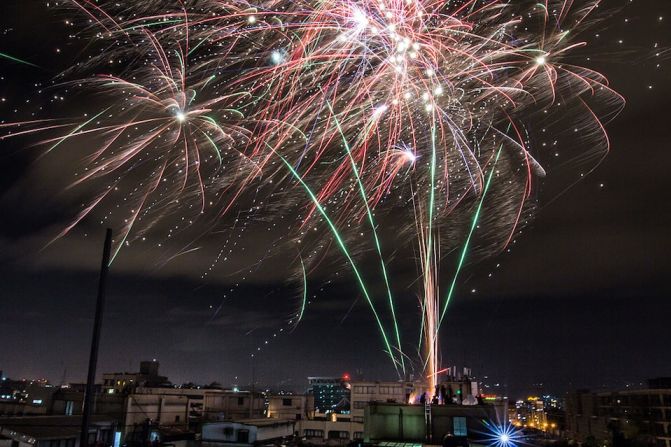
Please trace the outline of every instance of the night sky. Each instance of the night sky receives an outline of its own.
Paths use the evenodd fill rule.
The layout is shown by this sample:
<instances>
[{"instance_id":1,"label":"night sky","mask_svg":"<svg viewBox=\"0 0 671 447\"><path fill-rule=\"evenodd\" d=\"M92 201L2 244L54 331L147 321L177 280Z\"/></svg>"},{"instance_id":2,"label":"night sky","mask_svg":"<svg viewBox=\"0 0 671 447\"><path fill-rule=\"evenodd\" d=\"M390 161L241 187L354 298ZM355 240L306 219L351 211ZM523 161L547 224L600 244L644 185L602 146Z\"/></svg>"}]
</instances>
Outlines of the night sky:
<instances>
[{"instance_id":1,"label":"night sky","mask_svg":"<svg viewBox=\"0 0 671 447\"><path fill-rule=\"evenodd\" d=\"M576 387L619 387L657 376L671 375L668 347L671 342L670 261L671 236L669 128L671 121L671 4L668 0L603 0L606 19L585 34L590 60L584 64L605 74L627 101L626 109L608 126L612 152L595 172L560 196L538 192L538 216L505 253L465 268L442 334L444 364L471 367L476 375L507 386L503 392L513 397L539 390L557 394ZM288 321L303 291L286 266L296 254L267 253L263 234L242 236L229 264L203 277L222 246L211 243L193 255L169 259L186 245L184 240L171 240L157 253L137 245L126 251L112 264L98 371L136 370L140 360L156 358L171 381L247 385L251 379L251 353L257 352L254 369L258 384L302 390L308 376L359 373L369 379L394 379L394 372L382 349L371 316L349 273L309 278L310 303L303 321L293 330ZM67 381L81 381L85 377L104 224L85 220L73 233L45 247L77 211L78 198L65 190L77 155L66 150L44 157L29 139L0 140L0 368L9 378L46 377L58 384L65 371ZM0 52L30 62L33 66L0 57L0 122L11 122L41 108L39 115L79 113L87 105L58 98L57 89L43 89L81 54L84 44L63 13L47 7L47 1L4 0L0 9ZM413 290L398 291L402 302L413 303ZM404 304L401 312L417 312L412 304ZM411 335L413 327L401 327Z\"/></svg>"}]
</instances>

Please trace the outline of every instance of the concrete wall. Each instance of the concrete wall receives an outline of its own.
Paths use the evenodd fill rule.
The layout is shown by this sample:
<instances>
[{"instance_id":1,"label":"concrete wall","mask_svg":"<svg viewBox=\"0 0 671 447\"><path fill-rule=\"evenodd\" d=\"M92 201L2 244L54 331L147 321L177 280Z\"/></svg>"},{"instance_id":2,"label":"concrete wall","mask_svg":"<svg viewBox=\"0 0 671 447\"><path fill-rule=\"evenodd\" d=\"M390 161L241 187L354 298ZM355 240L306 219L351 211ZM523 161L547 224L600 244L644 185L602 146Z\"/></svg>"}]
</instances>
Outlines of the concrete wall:
<instances>
[{"instance_id":1,"label":"concrete wall","mask_svg":"<svg viewBox=\"0 0 671 447\"><path fill-rule=\"evenodd\" d=\"M356 421L363 421L365 407L372 402L392 402L402 404L407 403L408 396L413 390L413 384L410 382L351 382L351 413Z\"/></svg>"},{"instance_id":2,"label":"concrete wall","mask_svg":"<svg viewBox=\"0 0 671 447\"><path fill-rule=\"evenodd\" d=\"M216 420L220 419L235 420L264 417L265 413L265 397L259 393L255 393L253 397L247 392L240 392L238 393L206 394L204 398L204 417L208 420ZM251 403L252 410L250 415L250 399L254 400Z\"/></svg>"},{"instance_id":3,"label":"concrete wall","mask_svg":"<svg viewBox=\"0 0 671 447\"><path fill-rule=\"evenodd\" d=\"M285 419L290 420L298 420L307 418L306 398L305 396L297 395L277 395L277 396L268 396L268 403L267 414L269 418Z\"/></svg>"},{"instance_id":4,"label":"concrete wall","mask_svg":"<svg viewBox=\"0 0 671 447\"><path fill-rule=\"evenodd\" d=\"M317 445L345 445L356 439L355 434L363 436L364 428L364 424L352 421L351 419L345 420L344 418L339 420L302 420L296 422L296 430L298 437L302 439L303 443ZM333 436L337 432L346 432L347 436L342 438ZM312 436L307 435L309 431L319 431L322 435Z\"/></svg>"},{"instance_id":5,"label":"concrete wall","mask_svg":"<svg viewBox=\"0 0 671 447\"><path fill-rule=\"evenodd\" d=\"M365 425L364 438L366 442L371 442L375 440L392 440L416 442L421 442L425 440L426 436L424 411L424 407L418 405L412 406L408 405L378 404L373 403L365 410Z\"/></svg>"},{"instance_id":6,"label":"concrete wall","mask_svg":"<svg viewBox=\"0 0 671 447\"><path fill-rule=\"evenodd\" d=\"M204 424L202 428L202 441L216 443L253 444L257 442L261 442L293 436L294 432L294 425L293 421L279 421L273 422L261 421L257 426L253 423L246 423L229 421ZM241 432L247 432L246 443L240 436Z\"/></svg>"}]
</instances>

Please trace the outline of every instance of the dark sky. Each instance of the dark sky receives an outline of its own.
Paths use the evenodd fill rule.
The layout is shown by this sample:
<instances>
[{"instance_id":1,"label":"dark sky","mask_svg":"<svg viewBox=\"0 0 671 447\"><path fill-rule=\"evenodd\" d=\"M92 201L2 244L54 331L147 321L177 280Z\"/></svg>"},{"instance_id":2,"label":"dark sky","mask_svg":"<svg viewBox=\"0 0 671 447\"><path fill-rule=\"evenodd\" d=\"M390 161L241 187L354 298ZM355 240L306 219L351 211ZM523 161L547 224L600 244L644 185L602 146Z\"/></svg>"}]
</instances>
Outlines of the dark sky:
<instances>
[{"instance_id":1,"label":"dark sky","mask_svg":"<svg viewBox=\"0 0 671 447\"><path fill-rule=\"evenodd\" d=\"M511 397L539 389L559 393L573 387L616 387L654 376L671 375L671 363L666 353L671 342L670 272L671 214L669 204L671 153L669 134L671 115L671 4L666 0L604 0L610 16L588 35L590 66L603 72L627 101L626 109L608 128L612 146L610 155L592 175L556 199L539 193L539 216L507 252L465 270L442 335L444 363L471 366L477 374L505 384ZM259 383L302 389L307 375L329 375L360 370L367 378L392 379L393 371L381 348L370 314L348 274L308 283L312 300L303 322L291 333L287 320L302 294L300 283L285 280L287 255L274 253L260 268L252 264L264 254L264 241L249 236L238 245L245 248L227 271L217 270L207 278L201 278L221 246L206 247L197 257L179 258L164 265L159 260L182 247L174 244L157 254L139 247L124 253L112 268L98 371L135 370L140 360L158 358L164 372L176 383L187 381L246 385L250 380L250 354L262 346L254 366ZM58 383L66 368L68 381L85 377L103 227L91 223L43 250L44 242L55 235L73 212L73 198L61 193L73 154L43 159L24 140L0 141L0 367L11 377L46 377ZM73 30L42 1L4 0L0 9L0 52L34 63L38 68L0 58L0 121L12 121L23 112L43 107L42 114L67 112L68 104L38 91L78 56L81 42L67 37ZM413 303L412 293L398 293L402 301ZM411 305L404 305L401 312L416 312ZM412 327L401 328L414 335Z\"/></svg>"}]
</instances>

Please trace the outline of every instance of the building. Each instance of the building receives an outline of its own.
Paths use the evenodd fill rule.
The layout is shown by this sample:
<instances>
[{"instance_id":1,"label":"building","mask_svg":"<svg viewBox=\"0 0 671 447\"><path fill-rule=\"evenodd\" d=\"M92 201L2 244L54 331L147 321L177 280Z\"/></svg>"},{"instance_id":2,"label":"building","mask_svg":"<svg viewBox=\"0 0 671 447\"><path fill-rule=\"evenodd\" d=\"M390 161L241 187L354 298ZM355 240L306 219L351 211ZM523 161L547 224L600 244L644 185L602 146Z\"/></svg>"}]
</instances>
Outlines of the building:
<instances>
[{"instance_id":1,"label":"building","mask_svg":"<svg viewBox=\"0 0 671 447\"><path fill-rule=\"evenodd\" d=\"M203 416L204 420L231 420L254 419L263 418L266 414L266 398L264 394L259 392L241 391L206 390L203 399Z\"/></svg>"},{"instance_id":2,"label":"building","mask_svg":"<svg viewBox=\"0 0 671 447\"><path fill-rule=\"evenodd\" d=\"M265 397L260 393L252 393L198 388L156 388L136 387L133 393L103 393L96 396L93 413L107 416L117 422L122 442L141 442L151 439L161 440L172 439L188 439L194 436L202 423L207 421L247 419L251 413L254 418L263 418L265 410ZM55 394L51 410L53 414L66 416L81 415L83 398L83 393L67 389L63 389Z\"/></svg>"},{"instance_id":3,"label":"building","mask_svg":"<svg viewBox=\"0 0 671 447\"><path fill-rule=\"evenodd\" d=\"M275 419L264 418L260 419L250 419L238 421L227 421L207 423L202 426L201 435L202 446L214 446L222 444L241 446L249 446L261 443L281 442L283 439L294 437L295 422Z\"/></svg>"},{"instance_id":4,"label":"building","mask_svg":"<svg viewBox=\"0 0 671 447\"><path fill-rule=\"evenodd\" d=\"M272 419L295 420L295 434L301 443L311 445L346 445L355 441L396 441L421 442L427 439L427 427L425 423L426 393L422 402L422 384L408 381L357 381L349 382L347 378L311 377L307 396L295 395L269 395L267 416ZM436 424L437 436L441 437L458 427L457 433L467 433L469 428L483 430L482 420L493 420L497 423L506 423L506 399L479 400L473 395L478 393L478 384L467 377L449 377L438 388L440 398L437 405L429 405L434 415L431 421ZM402 425L405 420L408 432L399 438L398 429L390 429ZM347 401L350 405L350 411L344 411L344 406L336 403ZM408 405L409 401L416 405Z\"/></svg>"},{"instance_id":5,"label":"building","mask_svg":"<svg viewBox=\"0 0 671 447\"><path fill-rule=\"evenodd\" d=\"M363 422L365 409L370 403L378 403L382 402L391 403L408 403L415 389L415 384L412 382L360 382L351 382L351 412L354 422Z\"/></svg>"},{"instance_id":6,"label":"building","mask_svg":"<svg viewBox=\"0 0 671 447\"><path fill-rule=\"evenodd\" d=\"M313 445L345 445L353 441L363 439L363 415L360 421L355 422L353 416L347 413L330 412L326 413L314 411L313 395L289 395L283 394L268 396L267 418L274 420L290 420L294 422L294 436L304 444Z\"/></svg>"},{"instance_id":7,"label":"building","mask_svg":"<svg viewBox=\"0 0 671 447\"><path fill-rule=\"evenodd\" d=\"M314 398L314 412L323 414L334 413L349 413L350 409L350 393L349 376L345 375L342 377L309 377L308 380L310 387L308 391Z\"/></svg>"},{"instance_id":8,"label":"building","mask_svg":"<svg viewBox=\"0 0 671 447\"><path fill-rule=\"evenodd\" d=\"M140 364L140 372L125 372L103 373L103 392L108 394L133 392L137 387L154 387L165 386L172 387L167 377L159 375L159 362L155 360L150 361L142 361Z\"/></svg>"},{"instance_id":9,"label":"building","mask_svg":"<svg viewBox=\"0 0 671 447\"><path fill-rule=\"evenodd\" d=\"M568 437L580 443L591 439L602 445L614 445L623 440L627 440L640 445L653 445L659 447L671 447L671 378L659 378L648 381L648 388L596 393L585 390L569 393L566 400L566 428Z\"/></svg>"},{"instance_id":10,"label":"building","mask_svg":"<svg viewBox=\"0 0 671 447\"><path fill-rule=\"evenodd\" d=\"M546 430L549 426L547 415L544 402L542 399L536 396L530 396L526 399L516 400L514 411L511 409L512 416L510 419L513 424L517 426Z\"/></svg>"},{"instance_id":11,"label":"building","mask_svg":"<svg viewBox=\"0 0 671 447\"><path fill-rule=\"evenodd\" d=\"M11 447L79 447L81 424L81 416L32 416L28 417L0 418L0 436L11 440ZM104 445L112 445L114 438L114 432L115 424L111 419L103 416L93 416L90 421L89 434L89 445L100 443Z\"/></svg>"},{"instance_id":12,"label":"building","mask_svg":"<svg viewBox=\"0 0 671 447\"><path fill-rule=\"evenodd\" d=\"M341 378L327 377L309 377L310 387L306 395L274 395L268 397L267 417L275 419L296 420L296 436L303 444L320 445L344 445L354 441L363 440L365 408L372 402L388 402L405 403L415 387L412 382L388 382L370 381L348 383L349 377L345 376Z\"/></svg>"},{"instance_id":13,"label":"building","mask_svg":"<svg viewBox=\"0 0 671 447\"><path fill-rule=\"evenodd\" d=\"M565 415L563 409L562 402L559 398L549 395L541 396L530 396L525 399L517 400L514 405L509 408L509 419L511 423L517 427L522 428L536 430L549 434L558 435L565 430Z\"/></svg>"},{"instance_id":14,"label":"building","mask_svg":"<svg viewBox=\"0 0 671 447\"><path fill-rule=\"evenodd\" d=\"M364 441L368 443L378 443L389 442L442 444L443 439L447 437L475 440L482 440L487 429L485 422L499 426L507 424L507 401L500 400L490 403L480 403L473 405L448 404L442 405L418 405L383 403L372 403L365 410L365 418Z\"/></svg>"},{"instance_id":15,"label":"building","mask_svg":"<svg viewBox=\"0 0 671 447\"><path fill-rule=\"evenodd\" d=\"M302 444L317 445L346 445L353 441L363 440L364 423L360 422L354 422L352 416L348 414L334 413L327 415L322 415L309 419L304 419L296 422L296 437L300 439Z\"/></svg>"},{"instance_id":16,"label":"building","mask_svg":"<svg viewBox=\"0 0 671 447\"><path fill-rule=\"evenodd\" d=\"M47 414L54 394L58 389L44 380L13 380L5 378L5 380L0 381L0 416L17 416L40 415Z\"/></svg>"},{"instance_id":17,"label":"building","mask_svg":"<svg viewBox=\"0 0 671 447\"><path fill-rule=\"evenodd\" d=\"M307 407L308 409L308 400L306 395L301 395L282 394L278 395L271 395L267 396L267 414L268 418L289 420L299 420L306 419L308 415Z\"/></svg>"}]
</instances>

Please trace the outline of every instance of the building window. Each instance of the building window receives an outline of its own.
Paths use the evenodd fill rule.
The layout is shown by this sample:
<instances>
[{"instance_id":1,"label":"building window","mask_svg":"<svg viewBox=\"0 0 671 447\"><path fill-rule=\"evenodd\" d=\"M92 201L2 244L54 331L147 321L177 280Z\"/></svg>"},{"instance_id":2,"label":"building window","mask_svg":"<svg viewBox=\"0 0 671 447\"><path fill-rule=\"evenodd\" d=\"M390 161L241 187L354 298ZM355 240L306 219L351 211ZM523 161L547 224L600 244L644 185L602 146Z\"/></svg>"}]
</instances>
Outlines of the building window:
<instances>
[{"instance_id":1,"label":"building window","mask_svg":"<svg viewBox=\"0 0 671 447\"><path fill-rule=\"evenodd\" d=\"M234 433L234 429L231 427L225 427L223 431L226 438L228 438L232 437Z\"/></svg>"},{"instance_id":2,"label":"building window","mask_svg":"<svg viewBox=\"0 0 671 447\"><path fill-rule=\"evenodd\" d=\"M244 397L239 397L238 396L237 401L238 406L240 406L244 405Z\"/></svg>"},{"instance_id":3,"label":"building window","mask_svg":"<svg viewBox=\"0 0 671 447\"><path fill-rule=\"evenodd\" d=\"M353 408L356 409L363 409L367 407L368 406L368 402L366 401L354 401L353 404Z\"/></svg>"},{"instance_id":4,"label":"building window","mask_svg":"<svg viewBox=\"0 0 671 447\"><path fill-rule=\"evenodd\" d=\"M467 432L466 419L465 417L454 417L453 420L453 432L454 436L467 436Z\"/></svg>"},{"instance_id":5,"label":"building window","mask_svg":"<svg viewBox=\"0 0 671 447\"><path fill-rule=\"evenodd\" d=\"M283 398L282 401L282 405L285 406L291 406L292 404L292 399L290 398Z\"/></svg>"},{"instance_id":6,"label":"building window","mask_svg":"<svg viewBox=\"0 0 671 447\"><path fill-rule=\"evenodd\" d=\"M363 423L364 422L364 418L360 416L354 416L353 418L353 422L359 423Z\"/></svg>"},{"instance_id":7,"label":"building window","mask_svg":"<svg viewBox=\"0 0 671 447\"><path fill-rule=\"evenodd\" d=\"M304 436L307 437L322 437L323 439L323 430L313 429L305 429L304 432Z\"/></svg>"},{"instance_id":8,"label":"building window","mask_svg":"<svg viewBox=\"0 0 671 447\"><path fill-rule=\"evenodd\" d=\"M180 422L180 415L176 415L175 418L175 422L178 423Z\"/></svg>"},{"instance_id":9,"label":"building window","mask_svg":"<svg viewBox=\"0 0 671 447\"><path fill-rule=\"evenodd\" d=\"M328 432L328 439L350 439L349 432L345 431L338 431L334 430Z\"/></svg>"},{"instance_id":10,"label":"building window","mask_svg":"<svg viewBox=\"0 0 671 447\"><path fill-rule=\"evenodd\" d=\"M364 432L358 431L357 431L353 433L353 436L354 440L362 440L364 438L363 433Z\"/></svg>"},{"instance_id":11,"label":"building window","mask_svg":"<svg viewBox=\"0 0 671 447\"><path fill-rule=\"evenodd\" d=\"M68 416L72 416L73 415L74 403L73 401L66 401L65 404L65 410L64 414Z\"/></svg>"}]
</instances>

